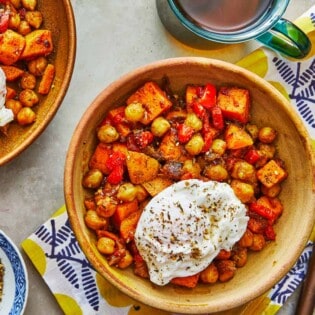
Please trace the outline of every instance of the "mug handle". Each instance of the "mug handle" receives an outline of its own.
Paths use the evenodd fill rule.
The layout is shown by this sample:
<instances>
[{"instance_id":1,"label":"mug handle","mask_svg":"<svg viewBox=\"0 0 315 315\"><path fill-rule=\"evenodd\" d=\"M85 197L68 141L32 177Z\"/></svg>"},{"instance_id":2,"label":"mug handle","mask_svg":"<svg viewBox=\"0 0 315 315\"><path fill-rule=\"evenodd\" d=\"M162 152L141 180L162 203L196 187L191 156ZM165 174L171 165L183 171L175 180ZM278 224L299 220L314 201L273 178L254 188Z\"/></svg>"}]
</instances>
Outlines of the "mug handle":
<instances>
[{"instance_id":1,"label":"mug handle","mask_svg":"<svg viewBox=\"0 0 315 315\"><path fill-rule=\"evenodd\" d=\"M282 18L275 25L272 29L255 39L268 47L277 51L287 56L292 57L298 59L302 59L308 54L311 49L312 44L306 34L299 28L291 22L287 20Z\"/></svg>"}]
</instances>

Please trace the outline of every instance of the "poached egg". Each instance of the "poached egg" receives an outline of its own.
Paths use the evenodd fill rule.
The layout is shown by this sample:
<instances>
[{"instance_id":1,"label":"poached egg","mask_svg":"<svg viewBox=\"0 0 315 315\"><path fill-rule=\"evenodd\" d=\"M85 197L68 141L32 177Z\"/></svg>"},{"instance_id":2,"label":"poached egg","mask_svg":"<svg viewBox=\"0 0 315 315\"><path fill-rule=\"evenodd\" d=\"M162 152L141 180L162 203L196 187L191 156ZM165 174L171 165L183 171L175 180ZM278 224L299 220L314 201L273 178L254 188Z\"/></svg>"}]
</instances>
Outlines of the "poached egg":
<instances>
[{"instance_id":1,"label":"poached egg","mask_svg":"<svg viewBox=\"0 0 315 315\"><path fill-rule=\"evenodd\" d=\"M150 278L152 282L158 285L165 285L176 277L183 277L195 274L205 269L217 255L221 249L230 250L233 246L242 236L246 230L248 219L245 206L235 195L231 187L226 183L211 181L206 182L195 179L190 179L177 182L170 186L151 199L144 209L137 226L135 234L135 242L140 254L147 264Z\"/></svg>"}]
</instances>

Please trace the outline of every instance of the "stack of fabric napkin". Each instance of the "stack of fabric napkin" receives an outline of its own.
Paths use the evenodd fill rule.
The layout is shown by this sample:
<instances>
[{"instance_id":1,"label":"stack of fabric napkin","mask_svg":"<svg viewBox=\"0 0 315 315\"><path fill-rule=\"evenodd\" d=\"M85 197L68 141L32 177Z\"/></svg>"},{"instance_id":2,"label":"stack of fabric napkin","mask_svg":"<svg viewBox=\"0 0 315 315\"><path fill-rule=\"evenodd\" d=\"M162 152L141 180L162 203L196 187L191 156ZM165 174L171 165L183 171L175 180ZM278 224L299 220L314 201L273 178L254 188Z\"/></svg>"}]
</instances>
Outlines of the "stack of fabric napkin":
<instances>
[{"instance_id":1,"label":"stack of fabric napkin","mask_svg":"<svg viewBox=\"0 0 315 315\"><path fill-rule=\"evenodd\" d=\"M128 297L116 289L96 272L89 263L80 248L71 229L65 207L64 205L45 223L41 226L21 244L27 254L55 297L65 315L94 314L129 315L135 314L140 315L166 315L171 313L151 308ZM307 33L313 44L313 48L311 52L304 60L296 61L286 59L275 53L265 48L260 48L237 63L264 78L281 91L286 97L290 98L293 107L303 120L315 145L315 45L315 5L297 20L296 24ZM311 255L312 245L315 239L315 228L308 244L299 259L291 270L279 283L263 296L243 306L225 313L230 314L257 315L262 314L271 315L276 313L301 283L306 275L308 261Z\"/></svg>"}]
</instances>

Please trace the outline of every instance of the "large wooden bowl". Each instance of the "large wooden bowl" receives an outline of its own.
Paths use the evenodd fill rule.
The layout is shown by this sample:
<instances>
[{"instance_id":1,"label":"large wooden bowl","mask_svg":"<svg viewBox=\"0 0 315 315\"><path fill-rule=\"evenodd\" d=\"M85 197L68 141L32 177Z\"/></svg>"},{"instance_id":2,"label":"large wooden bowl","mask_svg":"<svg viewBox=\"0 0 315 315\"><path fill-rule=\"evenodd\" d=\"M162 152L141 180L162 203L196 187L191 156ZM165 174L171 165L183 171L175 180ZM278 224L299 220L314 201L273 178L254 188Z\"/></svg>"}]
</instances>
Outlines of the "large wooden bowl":
<instances>
[{"instance_id":1,"label":"large wooden bowl","mask_svg":"<svg viewBox=\"0 0 315 315\"><path fill-rule=\"evenodd\" d=\"M123 292L140 301L154 307L179 313L202 313L215 312L233 308L245 303L263 294L282 278L298 259L310 235L314 222L314 163L309 139L306 130L288 102L275 88L259 77L239 67L223 62L209 59L188 57L164 60L140 68L122 77L103 90L87 109L77 127L71 141L66 161L64 184L66 205L73 230L84 253L98 272ZM285 211L276 226L277 239L260 252L250 254L247 265L237 271L235 276L230 282L211 285L199 285L193 290L182 289L171 285L159 287L134 275L132 270L119 270L109 266L106 260L96 249L94 233L85 226L84 219L85 210L83 203L84 197L88 192L81 187L82 176L87 169L88 160L96 144L95 128L111 108L123 104L127 97L146 81L153 80L160 82L164 76L168 76L173 91L181 91L187 83L200 84L211 82L219 86L232 85L249 89L252 101L252 120L260 126L267 125L274 127L278 132L277 148L281 157L285 161L289 176L283 186L281 197Z\"/></svg>"},{"instance_id":2,"label":"large wooden bowl","mask_svg":"<svg viewBox=\"0 0 315 315\"><path fill-rule=\"evenodd\" d=\"M54 86L46 97L40 97L40 103L36 112L36 120L32 125L20 127L17 123L12 123L9 128L8 137L0 135L0 166L12 160L22 152L37 139L40 134L42 133L53 118L61 104L67 91L71 78L74 66L76 51L76 32L74 16L70 0L38 0L38 9L42 12L44 20L43 28L46 28L52 31L54 48L53 54L48 57L55 66L56 72L54 82Z\"/></svg>"}]
</instances>

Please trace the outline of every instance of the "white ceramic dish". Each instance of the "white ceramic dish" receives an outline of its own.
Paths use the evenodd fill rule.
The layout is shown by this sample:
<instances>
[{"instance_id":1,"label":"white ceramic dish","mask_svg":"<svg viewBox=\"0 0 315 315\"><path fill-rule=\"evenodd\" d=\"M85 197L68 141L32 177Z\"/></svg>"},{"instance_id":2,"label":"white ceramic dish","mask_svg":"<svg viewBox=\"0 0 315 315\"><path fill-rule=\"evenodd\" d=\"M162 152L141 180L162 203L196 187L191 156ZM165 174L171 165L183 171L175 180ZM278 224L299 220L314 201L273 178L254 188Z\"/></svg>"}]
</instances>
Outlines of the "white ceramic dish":
<instances>
[{"instance_id":1,"label":"white ceramic dish","mask_svg":"<svg viewBox=\"0 0 315 315\"><path fill-rule=\"evenodd\" d=\"M4 314L17 315L23 314L26 306L28 294L28 277L26 268L22 257L18 249L12 241L4 232L0 230L0 257L1 261L5 268L4 275L4 282L2 300L0 303L0 314Z\"/></svg>"}]
</instances>

